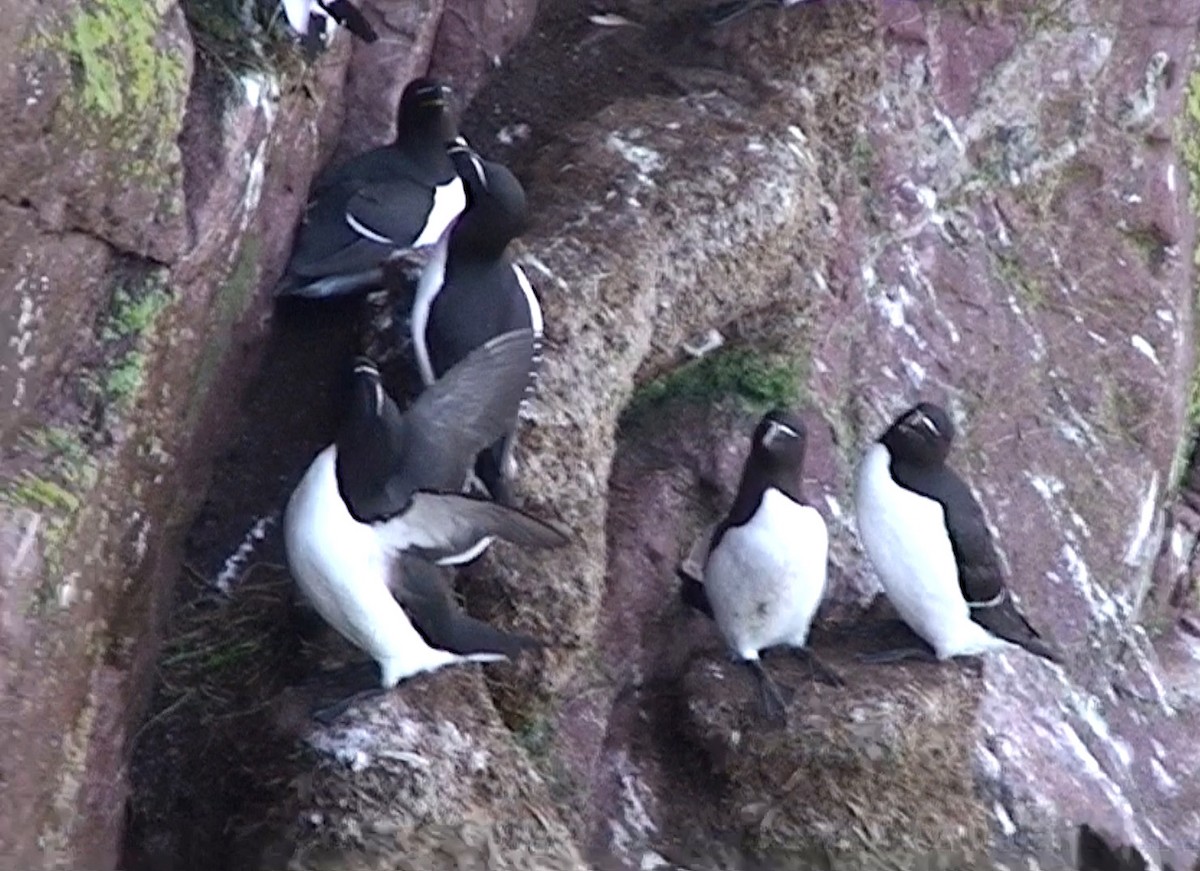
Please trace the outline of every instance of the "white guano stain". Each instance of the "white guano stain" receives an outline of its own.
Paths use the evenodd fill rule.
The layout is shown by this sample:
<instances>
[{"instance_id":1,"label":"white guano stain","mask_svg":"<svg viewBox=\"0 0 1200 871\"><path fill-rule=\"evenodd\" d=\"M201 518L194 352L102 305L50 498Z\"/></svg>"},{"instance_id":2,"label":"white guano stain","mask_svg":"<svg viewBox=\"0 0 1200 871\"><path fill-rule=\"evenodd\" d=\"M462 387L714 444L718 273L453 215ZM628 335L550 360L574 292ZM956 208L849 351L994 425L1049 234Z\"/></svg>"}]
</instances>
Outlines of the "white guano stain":
<instances>
[{"instance_id":1,"label":"white guano stain","mask_svg":"<svg viewBox=\"0 0 1200 871\"><path fill-rule=\"evenodd\" d=\"M1066 564L1070 579L1088 603L1095 615L1114 622L1119 620L1119 609L1110 595L1093 581L1089 568L1076 549L1069 543L1064 543L1060 552L1061 557Z\"/></svg>"},{"instance_id":2,"label":"white guano stain","mask_svg":"<svg viewBox=\"0 0 1200 871\"><path fill-rule=\"evenodd\" d=\"M626 141L617 132L611 132L606 139L606 145L634 167L639 172L639 180L649 184L653 184L651 174L662 169L665 164L663 157L655 150Z\"/></svg>"},{"instance_id":3,"label":"white guano stain","mask_svg":"<svg viewBox=\"0 0 1200 871\"><path fill-rule=\"evenodd\" d=\"M1141 501L1140 508L1123 561L1126 566L1134 567L1142 563L1146 556L1143 551L1152 531L1157 504L1159 485L1159 476L1157 470L1153 475L1149 486Z\"/></svg>"},{"instance_id":4,"label":"white guano stain","mask_svg":"<svg viewBox=\"0 0 1200 871\"><path fill-rule=\"evenodd\" d=\"M1131 338L1131 343L1136 350L1151 361L1160 370L1162 366L1156 353L1152 345L1143 337L1135 334Z\"/></svg>"},{"instance_id":5,"label":"white guano stain","mask_svg":"<svg viewBox=\"0 0 1200 871\"><path fill-rule=\"evenodd\" d=\"M257 519L252 525L235 550L225 561L214 582L214 587L227 595L240 578L245 565L259 544L265 537L267 531L278 519L278 511Z\"/></svg>"}]
</instances>

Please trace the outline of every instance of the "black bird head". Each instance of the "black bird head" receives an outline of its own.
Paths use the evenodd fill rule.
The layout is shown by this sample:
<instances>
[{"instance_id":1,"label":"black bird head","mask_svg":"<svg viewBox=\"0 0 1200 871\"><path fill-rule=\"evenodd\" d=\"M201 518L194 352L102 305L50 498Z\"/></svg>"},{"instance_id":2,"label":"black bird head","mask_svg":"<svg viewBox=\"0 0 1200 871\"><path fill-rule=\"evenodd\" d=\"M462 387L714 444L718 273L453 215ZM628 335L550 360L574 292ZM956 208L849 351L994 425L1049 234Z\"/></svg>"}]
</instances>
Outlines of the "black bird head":
<instances>
[{"instance_id":1,"label":"black bird head","mask_svg":"<svg viewBox=\"0 0 1200 871\"><path fill-rule=\"evenodd\" d=\"M468 207L452 232L450 244L452 250L468 251L477 256L489 258L499 257L511 241L525 231L528 225L527 201L523 187L512 172L501 164L481 159L472 152L452 152L451 156L467 188Z\"/></svg>"},{"instance_id":2,"label":"black bird head","mask_svg":"<svg viewBox=\"0 0 1200 871\"><path fill-rule=\"evenodd\" d=\"M365 356L359 356L354 359L352 367L349 409L349 418L377 418L382 415L387 398L379 371L373 360Z\"/></svg>"},{"instance_id":3,"label":"black bird head","mask_svg":"<svg viewBox=\"0 0 1200 871\"><path fill-rule=\"evenodd\" d=\"M885 445L894 459L920 466L939 466L944 463L950 451L955 435L955 429L949 416L943 408L933 403L922 402L912 407L896 418L879 441Z\"/></svg>"},{"instance_id":4,"label":"black bird head","mask_svg":"<svg viewBox=\"0 0 1200 871\"><path fill-rule=\"evenodd\" d=\"M411 81L404 89L399 103L397 133L398 139L411 131L420 134L434 133L441 142L451 142L457 135L457 127L450 110L451 89L441 82L427 78L419 78Z\"/></svg>"},{"instance_id":5,"label":"black bird head","mask_svg":"<svg viewBox=\"0 0 1200 871\"><path fill-rule=\"evenodd\" d=\"M754 432L750 458L767 469L799 473L803 466L807 444L807 429L799 418L785 410L776 408L763 415Z\"/></svg>"}]
</instances>

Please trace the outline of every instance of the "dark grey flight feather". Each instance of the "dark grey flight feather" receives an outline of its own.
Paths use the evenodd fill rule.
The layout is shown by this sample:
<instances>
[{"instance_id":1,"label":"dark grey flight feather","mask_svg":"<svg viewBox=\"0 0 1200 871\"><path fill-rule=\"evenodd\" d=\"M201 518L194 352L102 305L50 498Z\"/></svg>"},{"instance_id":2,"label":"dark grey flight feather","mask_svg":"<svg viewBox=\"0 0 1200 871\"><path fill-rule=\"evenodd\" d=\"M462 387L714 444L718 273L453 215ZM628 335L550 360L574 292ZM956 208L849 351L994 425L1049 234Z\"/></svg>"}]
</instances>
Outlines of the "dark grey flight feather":
<instances>
[{"instance_id":1,"label":"dark grey flight feather","mask_svg":"<svg viewBox=\"0 0 1200 871\"><path fill-rule=\"evenodd\" d=\"M521 650L543 647L545 643L531 637L503 631L464 613L452 596L449 584L450 570L440 567L414 555L402 555L398 560L390 588L417 630L431 647L462 655L496 653L513 659Z\"/></svg>"},{"instance_id":2,"label":"dark grey flight feather","mask_svg":"<svg viewBox=\"0 0 1200 871\"><path fill-rule=\"evenodd\" d=\"M504 434L524 395L529 380L528 361L535 338L532 329L510 331L480 346L423 392L402 415L391 398L384 395L377 417L351 421L338 440L338 485L352 515L361 522L376 522L389 519L408 508L418 490L457 494L476 454Z\"/></svg>"}]
</instances>

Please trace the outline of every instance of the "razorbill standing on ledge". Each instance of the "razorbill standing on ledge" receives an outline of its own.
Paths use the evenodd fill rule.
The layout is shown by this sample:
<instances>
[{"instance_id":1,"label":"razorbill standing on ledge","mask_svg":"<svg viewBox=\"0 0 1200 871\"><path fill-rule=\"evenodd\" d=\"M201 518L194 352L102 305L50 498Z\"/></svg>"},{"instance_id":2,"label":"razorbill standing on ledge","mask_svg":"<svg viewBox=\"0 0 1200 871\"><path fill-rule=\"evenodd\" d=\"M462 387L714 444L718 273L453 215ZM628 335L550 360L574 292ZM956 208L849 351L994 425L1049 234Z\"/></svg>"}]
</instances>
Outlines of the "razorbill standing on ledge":
<instances>
[{"instance_id":1,"label":"razorbill standing on ledge","mask_svg":"<svg viewBox=\"0 0 1200 871\"><path fill-rule=\"evenodd\" d=\"M817 510L803 501L800 489L808 435L802 421L778 408L764 415L755 430L734 505L715 529L703 565L703 583L681 572L683 600L715 620L731 651L753 671L758 681L764 712L769 719L786 719L785 704L778 688L766 672L759 657L760 652L782 644L807 661L816 677L834 685L841 685L841 679L818 661L805 647L813 618L825 592L828 539L826 524Z\"/></svg>"},{"instance_id":2,"label":"razorbill standing on ledge","mask_svg":"<svg viewBox=\"0 0 1200 871\"><path fill-rule=\"evenodd\" d=\"M449 88L435 81L422 78L408 83L401 97L395 142L355 157L323 176L315 185L296 237L291 258L275 292L276 296L331 297L369 289L383 281L381 263L409 251L435 245L466 206L465 188L446 149L457 137L456 124L448 109Z\"/></svg>"},{"instance_id":3,"label":"razorbill standing on ledge","mask_svg":"<svg viewBox=\"0 0 1200 871\"><path fill-rule=\"evenodd\" d=\"M349 412L334 443L319 452L289 499L284 518L284 539L289 568L301 591L320 615L346 638L368 651L381 666L383 687L391 686L407 675L452 661L427 652L412 658L412 637L402 632L408 623L388 593L396 558L406 553L438 564L454 564L477 555L494 536L527 547L557 547L567 542L564 532L521 511L458 493L470 460L499 436L526 391L531 330L509 332L480 347L424 393L402 414L383 388L377 368L368 360L359 357L354 368Z\"/></svg>"},{"instance_id":4,"label":"razorbill standing on ledge","mask_svg":"<svg viewBox=\"0 0 1200 871\"><path fill-rule=\"evenodd\" d=\"M283 8L289 24L301 37L301 43L309 60L314 59L320 51L326 47L339 25L345 26L350 32L366 43L372 43L378 40L377 33L360 10L347 0L283 0Z\"/></svg>"},{"instance_id":5,"label":"razorbill standing on ledge","mask_svg":"<svg viewBox=\"0 0 1200 871\"><path fill-rule=\"evenodd\" d=\"M923 401L901 414L866 452L858 470L855 499L859 536L891 603L906 623L932 647L937 659L976 655L1017 645L1052 661L1060 658L1018 612L1005 585L1001 566L982 509L963 480L945 464L956 432L947 412L937 405ZM888 661L930 654L919 648L906 648L867 656L870 661Z\"/></svg>"},{"instance_id":6,"label":"razorbill standing on ledge","mask_svg":"<svg viewBox=\"0 0 1200 871\"><path fill-rule=\"evenodd\" d=\"M518 180L505 166L480 159L464 142L451 149L453 160L466 183L468 207L444 239L439 242L421 274L410 318L411 337L423 384L430 385L477 347L508 330L531 328L536 338L528 364L533 386L540 357L543 319L540 303L525 273L508 255L506 246L524 230L527 222L526 197ZM515 413L506 432L495 444L481 452L475 465L475 475L491 497L504 504L512 504L512 493L507 479L518 420Z\"/></svg>"}]
</instances>

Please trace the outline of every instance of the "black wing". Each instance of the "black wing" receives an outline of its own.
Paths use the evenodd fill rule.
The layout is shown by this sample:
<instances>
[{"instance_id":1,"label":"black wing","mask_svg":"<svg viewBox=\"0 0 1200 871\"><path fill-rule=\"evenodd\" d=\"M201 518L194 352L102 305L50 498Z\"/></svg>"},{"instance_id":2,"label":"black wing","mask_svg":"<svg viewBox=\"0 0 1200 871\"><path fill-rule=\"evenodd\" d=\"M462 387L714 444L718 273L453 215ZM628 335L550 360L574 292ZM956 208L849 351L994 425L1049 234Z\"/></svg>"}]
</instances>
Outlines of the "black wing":
<instances>
[{"instance_id":1,"label":"black wing","mask_svg":"<svg viewBox=\"0 0 1200 871\"><path fill-rule=\"evenodd\" d=\"M361 229L357 232L378 243L387 244L401 249L408 248L418 237L424 229L434 204L434 188L407 176L360 186L347 200L345 206L345 219L354 221Z\"/></svg>"},{"instance_id":2,"label":"black wing","mask_svg":"<svg viewBox=\"0 0 1200 871\"><path fill-rule=\"evenodd\" d=\"M392 593L402 606L417 630L431 647L462 655L492 653L511 658L522 650L543 646L542 642L530 637L506 632L465 614L454 599L449 586L448 571L416 556L405 555L400 557L393 578Z\"/></svg>"},{"instance_id":3,"label":"black wing","mask_svg":"<svg viewBox=\"0 0 1200 871\"><path fill-rule=\"evenodd\" d=\"M494 443L509 431L530 383L530 361L534 354L534 333L529 328L507 332L481 345L420 394L403 416L403 453L397 459L389 485L398 495L407 498L419 490L458 492L477 454Z\"/></svg>"},{"instance_id":4,"label":"black wing","mask_svg":"<svg viewBox=\"0 0 1200 871\"><path fill-rule=\"evenodd\" d=\"M1057 653L1042 640L1039 634L1017 610L1008 592L1001 563L981 507L964 481L948 466L935 471L919 470L893 462L892 473L898 483L939 503L943 509L948 533L957 566L960 589L971 610L971 618L994 635L1054 661L1060 661Z\"/></svg>"}]
</instances>

